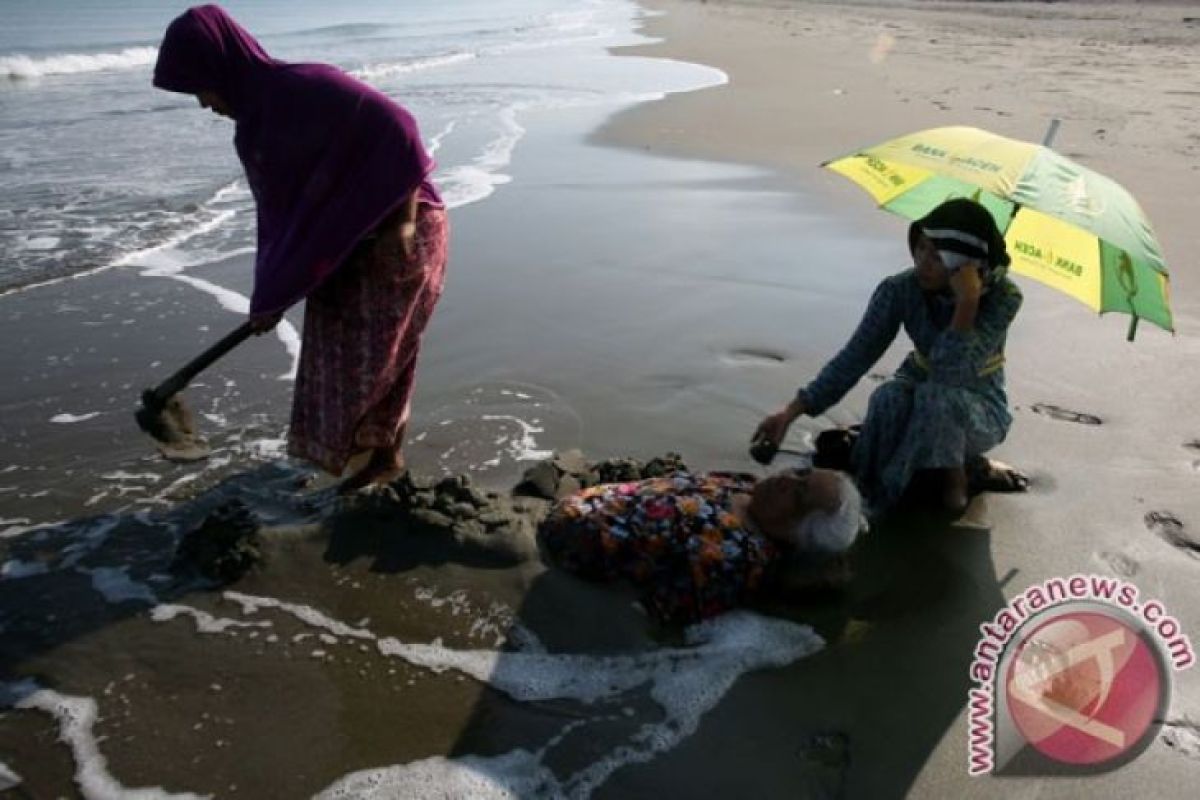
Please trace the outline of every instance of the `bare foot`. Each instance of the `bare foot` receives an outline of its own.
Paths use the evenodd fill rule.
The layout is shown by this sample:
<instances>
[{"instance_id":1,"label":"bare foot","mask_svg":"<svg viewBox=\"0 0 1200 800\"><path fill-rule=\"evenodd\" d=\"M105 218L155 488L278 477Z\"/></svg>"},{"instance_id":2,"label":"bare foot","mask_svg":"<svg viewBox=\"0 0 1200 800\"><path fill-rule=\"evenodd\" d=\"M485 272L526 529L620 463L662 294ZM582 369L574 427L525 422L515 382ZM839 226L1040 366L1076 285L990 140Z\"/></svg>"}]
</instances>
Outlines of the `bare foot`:
<instances>
[{"instance_id":1,"label":"bare foot","mask_svg":"<svg viewBox=\"0 0 1200 800\"><path fill-rule=\"evenodd\" d=\"M398 451L387 449L378 449L372 452L371 458L365 466L342 482L338 488L338 494L345 495L366 487L370 485L381 485L389 483L403 475L406 470L404 460Z\"/></svg>"}]
</instances>

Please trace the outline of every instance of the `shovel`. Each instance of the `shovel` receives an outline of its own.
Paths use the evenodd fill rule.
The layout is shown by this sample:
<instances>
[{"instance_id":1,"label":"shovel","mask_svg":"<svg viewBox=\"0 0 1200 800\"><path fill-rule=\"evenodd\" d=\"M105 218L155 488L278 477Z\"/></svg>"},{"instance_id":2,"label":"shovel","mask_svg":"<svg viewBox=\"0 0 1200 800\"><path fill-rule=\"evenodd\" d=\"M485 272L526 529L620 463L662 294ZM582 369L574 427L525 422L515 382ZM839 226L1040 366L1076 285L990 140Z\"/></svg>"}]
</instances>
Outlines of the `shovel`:
<instances>
[{"instance_id":1,"label":"shovel","mask_svg":"<svg viewBox=\"0 0 1200 800\"><path fill-rule=\"evenodd\" d=\"M248 320L184 366L156 387L143 391L141 407L134 413L138 426L156 440L159 451L168 459L174 461L194 461L206 458L211 452L207 444L197 431L193 416L179 394L196 375L255 333L254 327Z\"/></svg>"}]
</instances>

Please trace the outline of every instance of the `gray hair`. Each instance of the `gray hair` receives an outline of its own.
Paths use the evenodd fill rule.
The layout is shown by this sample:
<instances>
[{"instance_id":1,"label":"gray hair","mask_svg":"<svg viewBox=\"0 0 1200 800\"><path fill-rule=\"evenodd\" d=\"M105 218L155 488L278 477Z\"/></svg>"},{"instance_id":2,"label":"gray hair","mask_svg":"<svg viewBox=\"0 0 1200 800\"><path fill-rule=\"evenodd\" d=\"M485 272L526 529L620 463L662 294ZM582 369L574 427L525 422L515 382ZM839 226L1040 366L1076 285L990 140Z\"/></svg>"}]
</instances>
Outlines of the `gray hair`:
<instances>
[{"instance_id":1,"label":"gray hair","mask_svg":"<svg viewBox=\"0 0 1200 800\"><path fill-rule=\"evenodd\" d=\"M862 513L862 498L853 481L846 474L838 473L840 504L836 511L812 510L796 521L786 537L799 553L810 552L831 555L843 553L853 544L859 534L866 526Z\"/></svg>"}]
</instances>

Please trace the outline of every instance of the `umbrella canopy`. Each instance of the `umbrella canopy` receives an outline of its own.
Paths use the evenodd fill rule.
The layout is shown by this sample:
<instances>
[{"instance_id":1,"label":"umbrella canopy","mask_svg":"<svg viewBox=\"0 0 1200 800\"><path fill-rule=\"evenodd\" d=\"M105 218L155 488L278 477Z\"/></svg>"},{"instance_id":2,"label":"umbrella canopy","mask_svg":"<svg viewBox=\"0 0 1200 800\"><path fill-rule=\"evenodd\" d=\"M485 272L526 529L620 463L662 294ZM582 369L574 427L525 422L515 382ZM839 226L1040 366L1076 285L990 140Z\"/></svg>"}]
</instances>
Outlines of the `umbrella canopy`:
<instances>
[{"instance_id":1,"label":"umbrella canopy","mask_svg":"<svg viewBox=\"0 0 1200 800\"><path fill-rule=\"evenodd\" d=\"M919 219L949 197L975 198L992 212L1005 236L1014 271L1048 284L1101 313L1117 311L1132 315L1129 336L1132 340L1139 317L1172 332L1167 268L1150 224L1133 196L1115 181L1078 164L1045 146L1011 139L970 127L943 127L908 134L822 165L852 180L871 195L882 208L911 220Z\"/></svg>"}]
</instances>

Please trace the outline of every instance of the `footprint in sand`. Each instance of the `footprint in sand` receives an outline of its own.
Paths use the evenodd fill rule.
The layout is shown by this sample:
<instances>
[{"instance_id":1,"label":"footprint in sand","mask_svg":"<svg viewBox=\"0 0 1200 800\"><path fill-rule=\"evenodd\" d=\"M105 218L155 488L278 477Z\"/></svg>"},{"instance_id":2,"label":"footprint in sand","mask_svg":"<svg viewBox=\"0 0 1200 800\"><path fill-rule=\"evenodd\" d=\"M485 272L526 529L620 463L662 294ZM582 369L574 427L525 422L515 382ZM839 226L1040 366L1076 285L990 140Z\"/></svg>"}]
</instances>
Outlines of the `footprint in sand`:
<instances>
[{"instance_id":1,"label":"footprint in sand","mask_svg":"<svg viewBox=\"0 0 1200 800\"><path fill-rule=\"evenodd\" d=\"M1196 438L1183 442L1181 445L1184 449L1194 451L1200 451L1200 438ZM1191 466L1194 471L1200 472L1200 460L1191 461Z\"/></svg>"},{"instance_id":2,"label":"footprint in sand","mask_svg":"<svg viewBox=\"0 0 1200 800\"><path fill-rule=\"evenodd\" d=\"M1200 539L1186 529L1182 522L1169 511L1152 511L1145 514L1144 521L1147 528L1173 546L1183 551L1194 558L1200 559Z\"/></svg>"},{"instance_id":3,"label":"footprint in sand","mask_svg":"<svg viewBox=\"0 0 1200 800\"><path fill-rule=\"evenodd\" d=\"M721 360L729 364L737 365L750 363L767 364L777 364L785 362L787 358L785 354L764 348L738 348L721 355Z\"/></svg>"},{"instance_id":4,"label":"footprint in sand","mask_svg":"<svg viewBox=\"0 0 1200 800\"><path fill-rule=\"evenodd\" d=\"M1133 578L1140 569L1140 563L1135 559L1125 554L1103 551L1095 554L1096 558L1110 568L1112 572L1124 578Z\"/></svg>"},{"instance_id":5,"label":"footprint in sand","mask_svg":"<svg viewBox=\"0 0 1200 800\"><path fill-rule=\"evenodd\" d=\"M1030 407L1033 412L1054 419L1088 425L1101 425L1102 421L1099 417L1088 413L1074 411L1051 404L1039 402Z\"/></svg>"},{"instance_id":6,"label":"footprint in sand","mask_svg":"<svg viewBox=\"0 0 1200 800\"><path fill-rule=\"evenodd\" d=\"M1161 739L1169 748L1187 757L1200 760L1200 726L1186 718L1181 720L1170 720L1164 721L1161 731Z\"/></svg>"}]
</instances>

